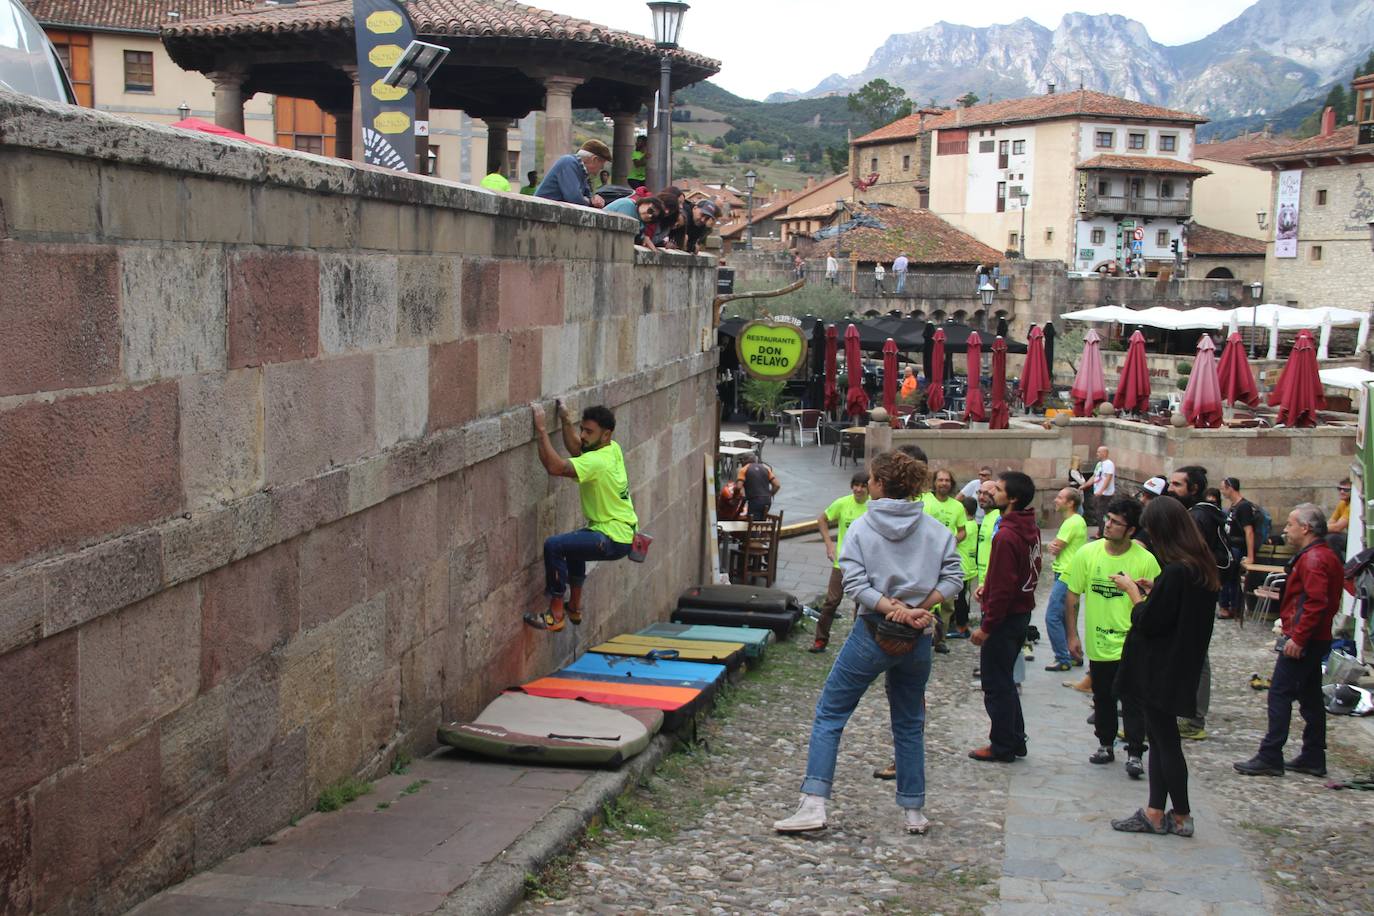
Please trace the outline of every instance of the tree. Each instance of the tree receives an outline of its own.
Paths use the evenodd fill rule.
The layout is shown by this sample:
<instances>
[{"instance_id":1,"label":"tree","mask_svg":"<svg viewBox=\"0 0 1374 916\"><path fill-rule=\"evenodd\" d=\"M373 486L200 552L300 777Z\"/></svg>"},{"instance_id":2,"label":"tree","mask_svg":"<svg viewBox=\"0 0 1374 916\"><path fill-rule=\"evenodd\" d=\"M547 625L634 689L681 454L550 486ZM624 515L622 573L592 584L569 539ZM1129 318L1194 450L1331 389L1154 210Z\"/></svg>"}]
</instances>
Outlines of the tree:
<instances>
[{"instance_id":1,"label":"tree","mask_svg":"<svg viewBox=\"0 0 1374 916\"><path fill-rule=\"evenodd\" d=\"M912 110L912 104L903 89L880 78L871 81L847 97L848 108L866 118L874 129L909 115Z\"/></svg>"},{"instance_id":2,"label":"tree","mask_svg":"<svg viewBox=\"0 0 1374 916\"><path fill-rule=\"evenodd\" d=\"M981 98L974 92L970 90L955 101L962 107L970 108L977 104Z\"/></svg>"},{"instance_id":3,"label":"tree","mask_svg":"<svg viewBox=\"0 0 1374 916\"><path fill-rule=\"evenodd\" d=\"M700 177L700 173L690 159L683 157L673 164L677 176L683 178L693 178Z\"/></svg>"},{"instance_id":4,"label":"tree","mask_svg":"<svg viewBox=\"0 0 1374 916\"><path fill-rule=\"evenodd\" d=\"M831 171L835 173L841 173L848 172L849 168L849 151L847 146L832 146L826 150L826 155Z\"/></svg>"},{"instance_id":5,"label":"tree","mask_svg":"<svg viewBox=\"0 0 1374 916\"><path fill-rule=\"evenodd\" d=\"M1357 78L1364 75L1374 75L1374 50L1371 51L1365 63L1362 67L1357 67L1355 74Z\"/></svg>"}]
</instances>

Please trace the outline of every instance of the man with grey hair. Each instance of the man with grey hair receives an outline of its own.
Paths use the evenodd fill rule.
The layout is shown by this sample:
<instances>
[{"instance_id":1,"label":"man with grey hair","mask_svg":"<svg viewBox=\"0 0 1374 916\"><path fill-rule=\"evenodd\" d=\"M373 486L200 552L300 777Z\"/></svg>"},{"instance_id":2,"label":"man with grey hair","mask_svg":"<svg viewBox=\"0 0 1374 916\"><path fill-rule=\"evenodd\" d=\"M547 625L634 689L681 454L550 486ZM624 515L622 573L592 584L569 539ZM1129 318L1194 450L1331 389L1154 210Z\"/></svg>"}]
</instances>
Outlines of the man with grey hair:
<instances>
[{"instance_id":1,"label":"man with grey hair","mask_svg":"<svg viewBox=\"0 0 1374 916\"><path fill-rule=\"evenodd\" d=\"M1324 511L1310 503L1303 503L1290 512L1284 528L1285 541L1297 552L1287 565L1288 574L1280 607L1282 634L1276 644L1277 657L1268 695L1268 730L1253 758L1233 764L1238 774L1256 776L1281 776L1288 770L1320 777L1326 775L1326 713L1323 700L1321 663L1331 647L1333 618L1340 608L1344 579L1344 566L1326 542L1327 526ZM1293 701L1297 701L1304 724L1301 752L1295 757L1285 761L1283 751L1289 735Z\"/></svg>"},{"instance_id":2,"label":"man with grey hair","mask_svg":"<svg viewBox=\"0 0 1374 916\"><path fill-rule=\"evenodd\" d=\"M599 208L606 206L602 196L593 193L590 184L590 175L599 173L611 160L611 151L603 141L592 139L585 142L576 153L560 157L549 169L535 192L535 197Z\"/></svg>"}]
</instances>

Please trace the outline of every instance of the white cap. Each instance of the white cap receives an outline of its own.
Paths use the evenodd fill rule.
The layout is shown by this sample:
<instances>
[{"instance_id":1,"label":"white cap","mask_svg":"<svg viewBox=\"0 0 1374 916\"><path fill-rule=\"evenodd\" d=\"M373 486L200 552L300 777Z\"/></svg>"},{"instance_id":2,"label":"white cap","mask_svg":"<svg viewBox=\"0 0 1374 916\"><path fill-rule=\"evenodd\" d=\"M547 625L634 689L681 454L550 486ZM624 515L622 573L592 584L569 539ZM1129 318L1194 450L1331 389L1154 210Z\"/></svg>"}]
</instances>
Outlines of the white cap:
<instances>
[{"instance_id":1,"label":"white cap","mask_svg":"<svg viewBox=\"0 0 1374 916\"><path fill-rule=\"evenodd\" d=\"M1163 477L1155 476L1146 481L1143 485L1143 489L1156 496L1163 495L1167 486L1167 482Z\"/></svg>"}]
</instances>

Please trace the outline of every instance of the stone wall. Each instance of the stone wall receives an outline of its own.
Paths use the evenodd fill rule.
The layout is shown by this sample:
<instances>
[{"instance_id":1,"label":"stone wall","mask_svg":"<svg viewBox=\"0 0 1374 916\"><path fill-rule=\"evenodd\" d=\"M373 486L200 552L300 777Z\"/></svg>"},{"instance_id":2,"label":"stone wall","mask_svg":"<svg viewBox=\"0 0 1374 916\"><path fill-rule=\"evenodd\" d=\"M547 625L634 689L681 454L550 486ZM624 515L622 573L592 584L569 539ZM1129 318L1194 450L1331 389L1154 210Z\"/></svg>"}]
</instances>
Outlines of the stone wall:
<instances>
[{"instance_id":1,"label":"stone wall","mask_svg":"<svg viewBox=\"0 0 1374 916\"><path fill-rule=\"evenodd\" d=\"M1369 280L1370 246L1369 220L1374 217L1374 205L1369 201L1374 184L1374 164L1364 161L1302 169L1297 256L1293 258L1274 258L1274 243L1270 238L1265 265L1265 301L1307 307L1334 306L1360 310L1369 310L1371 297ZM1273 214L1278 172L1274 172L1269 211ZM1318 192L1324 192L1326 204L1318 204ZM1318 260L1315 249L1321 248Z\"/></svg>"},{"instance_id":2,"label":"stone wall","mask_svg":"<svg viewBox=\"0 0 1374 916\"><path fill-rule=\"evenodd\" d=\"M0 561L0 913L113 913L264 836L309 808L322 788L346 776L383 769L397 750L428 751L439 721L471 716L504 687L546 673L587 642L663 617L677 592L703 574L703 461L714 439L714 351L708 324L715 274L709 258L635 251L626 218L201 136L0 95ZM588 582L589 623L555 637L522 627L519 616L542 599L541 539L581 523L575 484L548 479L537 458L527 400L615 407L641 525L657 538L648 562L597 568Z\"/></svg>"}]
</instances>

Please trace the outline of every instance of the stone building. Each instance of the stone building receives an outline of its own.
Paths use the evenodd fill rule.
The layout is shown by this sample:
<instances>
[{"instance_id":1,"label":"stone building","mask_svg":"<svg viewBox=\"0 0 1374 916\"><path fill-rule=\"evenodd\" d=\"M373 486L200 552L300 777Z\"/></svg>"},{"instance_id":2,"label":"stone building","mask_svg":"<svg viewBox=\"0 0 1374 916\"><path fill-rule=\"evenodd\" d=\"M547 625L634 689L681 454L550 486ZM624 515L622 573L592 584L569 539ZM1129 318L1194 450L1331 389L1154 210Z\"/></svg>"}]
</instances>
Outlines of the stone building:
<instances>
[{"instance_id":1,"label":"stone building","mask_svg":"<svg viewBox=\"0 0 1374 916\"><path fill-rule=\"evenodd\" d=\"M1263 279L1264 271L1265 243L1260 240L1193 222L1187 226L1188 275L1194 278L1217 279L1237 279L1247 283Z\"/></svg>"},{"instance_id":2,"label":"stone building","mask_svg":"<svg viewBox=\"0 0 1374 916\"><path fill-rule=\"evenodd\" d=\"M1270 177L1268 169L1249 161L1248 157L1259 154L1279 152L1296 143L1292 138L1263 135L1246 135L1223 141L1196 145L1193 160L1211 170L1212 174L1197 181L1194 186L1193 216L1200 223L1219 230L1255 239L1263 239L1265 235L1256 218L1259 211L1267 211L1270 194Z\"/></svg>"},{"instance_id":3,"label":"stone building","mask_svg":"<svg viewBox=\"0 0 1374 916\"><path fill-rule=\"evenodd\" d=\"M879 128L850 142L849 176L855 202L885 203L908 208L923 208L929 206L930 190L931 134L927 123L944 113L944 109L920 109L910 115Z\"/></svg>"}]
</instances>

